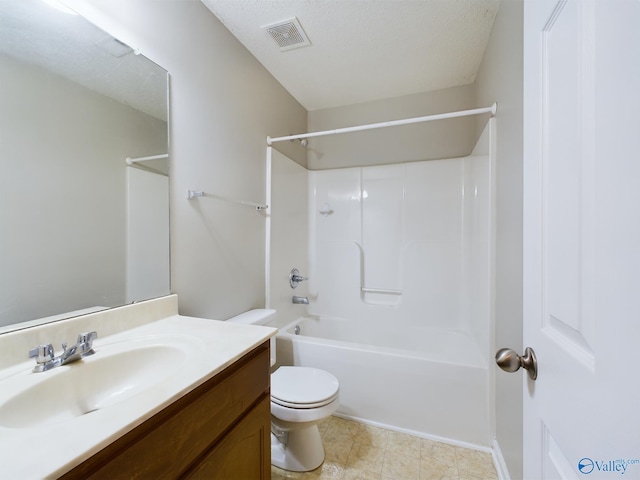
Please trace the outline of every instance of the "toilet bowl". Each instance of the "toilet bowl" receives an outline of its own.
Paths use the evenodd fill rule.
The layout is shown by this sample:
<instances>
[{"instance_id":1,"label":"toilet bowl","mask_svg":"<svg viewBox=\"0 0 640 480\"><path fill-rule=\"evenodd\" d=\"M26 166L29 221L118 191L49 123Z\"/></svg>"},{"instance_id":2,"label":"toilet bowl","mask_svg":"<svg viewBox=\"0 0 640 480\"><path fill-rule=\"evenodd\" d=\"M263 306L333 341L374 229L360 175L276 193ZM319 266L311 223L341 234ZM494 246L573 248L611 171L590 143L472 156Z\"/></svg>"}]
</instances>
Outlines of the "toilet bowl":
<instances>
[{"instance_id":1,"label":"toilet bowl","mask_svg":"<svg viewBox=\"0 0 640 480\"><path fill-rule=\"evenodd\" d=\"M276 466L285 470L302 472L315 469L323 463L325 454L317 424L327 418L336 411L339 405L339 383L335 376L323 370L308 367L280 366L271 376L271 421L272 425L271 444L271 463ZM275 320L276 310L260 309L247 312L227 320L234 323L264 325ZM271 338L271 365L275 365L275 338Z\"/></svg>"},{"instance_id":2,"label":"toilet bowl","mask_svg":"<svg viewBox=\"0 0 640 480\"><path fill-rule=\"evenodd\" d=\"M271 375L272 455L272 464L283 469L293 471L307 471L315 469L323 463L325 454L317 424L332 415L339 406L338 394L339 388L338 380L328 372L318 369L306 367L282 366Z\"/></svg>"}]
</instances>

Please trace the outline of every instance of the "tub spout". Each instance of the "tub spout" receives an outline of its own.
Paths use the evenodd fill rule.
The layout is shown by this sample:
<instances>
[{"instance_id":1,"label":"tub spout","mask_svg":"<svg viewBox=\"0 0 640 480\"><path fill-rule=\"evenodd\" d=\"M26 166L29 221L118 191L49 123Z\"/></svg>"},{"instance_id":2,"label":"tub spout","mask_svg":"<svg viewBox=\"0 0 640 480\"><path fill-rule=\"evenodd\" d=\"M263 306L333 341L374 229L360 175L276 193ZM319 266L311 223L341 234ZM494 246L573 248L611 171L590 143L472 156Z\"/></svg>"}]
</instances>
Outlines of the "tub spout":
<instances>
[{"instance_id":1,"label":"tub spout","mask_svg":"<svg viewBox=\"0 0 640 480\"><path fill-rule=\"evenodd\" d=\"M292 299L292 303L295 304L303 304L308 305L309 303L309 301L307 297L305 296L293 296Z\"/></svg>"}]
</instances>

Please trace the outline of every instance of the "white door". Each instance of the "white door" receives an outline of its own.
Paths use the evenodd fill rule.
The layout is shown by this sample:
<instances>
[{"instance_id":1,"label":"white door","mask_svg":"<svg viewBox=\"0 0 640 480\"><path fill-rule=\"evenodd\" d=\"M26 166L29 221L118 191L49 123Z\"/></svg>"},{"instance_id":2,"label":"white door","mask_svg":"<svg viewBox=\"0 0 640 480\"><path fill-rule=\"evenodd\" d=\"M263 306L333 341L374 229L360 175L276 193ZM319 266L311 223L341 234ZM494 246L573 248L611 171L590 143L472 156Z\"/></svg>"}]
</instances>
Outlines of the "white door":
<instances>
[{"instance_id":1,"label":"white door","mask_svg":"<svg viewBox=\"0 0 640 480\"><path fill-rule=\"evenodd\" d=\"M524 475L526 479L582 478L640 478L640 32L640 0L525 0L524 26L524 345L534 348L538 362L538 380L524 378Z\"/></svg>"}]
</instances>

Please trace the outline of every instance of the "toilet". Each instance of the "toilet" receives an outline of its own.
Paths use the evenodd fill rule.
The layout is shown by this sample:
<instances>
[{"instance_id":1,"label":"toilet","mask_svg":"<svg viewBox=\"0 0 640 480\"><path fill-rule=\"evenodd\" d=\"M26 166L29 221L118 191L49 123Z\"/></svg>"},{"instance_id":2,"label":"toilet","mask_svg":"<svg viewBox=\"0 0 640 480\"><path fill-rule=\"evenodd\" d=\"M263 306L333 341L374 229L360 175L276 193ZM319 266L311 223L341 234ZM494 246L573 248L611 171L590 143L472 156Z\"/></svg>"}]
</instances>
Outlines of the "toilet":
<instances>
[{"instance_id":1,"label":"toilet","mask_svg":"<svg viewBox=\"0 0 640 480\"><path fill-rule=\"evenodd\" d=\"M325 454L317 424L332 415L339 407L339 383L335 376L323 370L308 367L282 366L271 374L271 464L285 470L302 472L313 470L323 463ZM275 320L277 311L270 309L255 309L232 318L226 321L242 324L265 325ZM271 367L275 364L276 356L275 337L271 337Z\"/></svg>"}]
</instances>

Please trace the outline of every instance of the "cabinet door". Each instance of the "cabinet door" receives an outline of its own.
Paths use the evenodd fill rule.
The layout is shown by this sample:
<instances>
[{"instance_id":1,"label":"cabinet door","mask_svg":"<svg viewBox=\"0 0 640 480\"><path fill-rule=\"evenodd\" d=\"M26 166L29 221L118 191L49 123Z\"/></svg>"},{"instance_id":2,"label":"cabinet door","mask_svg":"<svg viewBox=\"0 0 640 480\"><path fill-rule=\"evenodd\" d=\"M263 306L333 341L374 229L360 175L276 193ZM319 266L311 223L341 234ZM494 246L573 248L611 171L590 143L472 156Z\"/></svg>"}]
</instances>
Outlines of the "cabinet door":
<instances>
[{"instance_id":1,"label":"cabinet door","mask_svg":"<svg viewBox=\"0 0 640 480\"><path fill-rule=\"evenodd\" d=\"M270 463L270 398L267 396L259 403L217 444L212 449L198 465L186 475L186 478L209 480L269 480L271 476Z\"/></svg>"}]
</instances>

